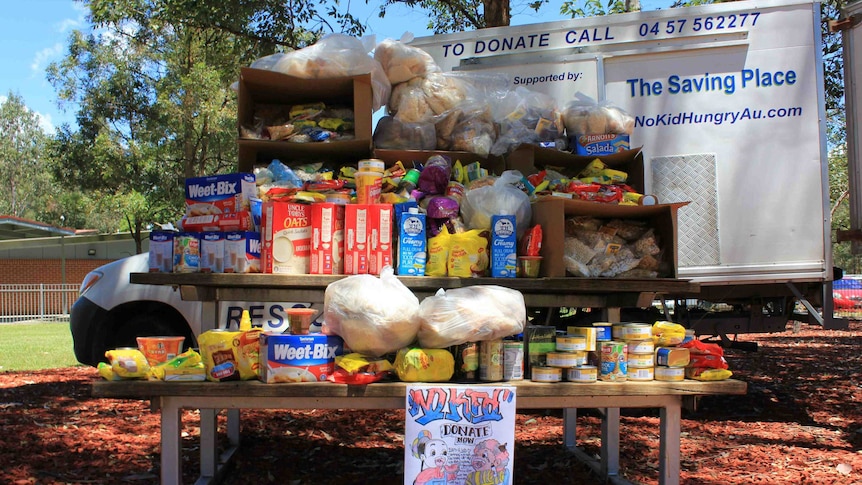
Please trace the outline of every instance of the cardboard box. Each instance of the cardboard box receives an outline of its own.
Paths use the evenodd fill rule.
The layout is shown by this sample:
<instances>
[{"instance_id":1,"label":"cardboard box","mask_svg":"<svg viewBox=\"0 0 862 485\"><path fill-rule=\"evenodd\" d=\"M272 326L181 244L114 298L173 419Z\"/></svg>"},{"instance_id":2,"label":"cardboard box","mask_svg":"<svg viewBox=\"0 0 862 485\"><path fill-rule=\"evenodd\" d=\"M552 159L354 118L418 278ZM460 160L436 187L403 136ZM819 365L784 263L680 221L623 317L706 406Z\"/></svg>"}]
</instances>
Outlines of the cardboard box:
<instances>
[{"instance_id":1,"label":"cardboard box","mask_svg":"<svg viewBox=\"0 0 862 485\"><path fill-rule=\"evenodd\" d=\"M261 246L260 233L251 231L231 231L225 233L224 246L225 254L224 273L261 273Z\"/></svg>"},{"instance_id":2,"label":"cardboard box","mask_svg":"<svg viewBox=\"0 0 862 485\"><path fill-rule=\"evenodd\" d=\"M316 203L311 205L311 227L312 233L311 244L311 255L310 274L343 274L344 238L344 205L329 203Z\"/></svg>"},{"instance_id":3,"label":"cardboard box","mask_svg":"<svg viewBox=\"0 0 862 485\"><path fill-rule=\"evenodd\" d=\"M224 273L225 247L225 234L221 232L207 232L201 234L201 264L200 271L204 273Z\"/></svg>"},{"instance_id":4,"label":"cardboard box","mask_svg":"<svg viewBox=\"0 0 862 485\"><path fill-rule=\"evenodd\" d=\"M324 382L335 369L335 357L343 354L344 346L342 338L337 336L320 334L294 335L263 332L259 337L259 379L266 383L281 383Z\"/></svg>"},{"instance_id":5,"label":"cardboard box","mask_svg":"<svg viewBox=\"0 0 862 485\"><path fill-rule=\"evenodd\" d=\"M148 272L154 272L169 273L173 272L174 235L177 233L173 231L151 231L150 235L149 256L149 265Z\"/></svg>"},{"instance_id":6,"label":"cardboard box","mask_svg":"<svg viewBox=\"0 0 862 485\"><path fill-rule=\"evenodd\" d=\"M251 171L256 163L268 164L273 158L278 158L287 163L299 159L324 159L334 162L352 160L353 164L360 158L370 158L372 142L372 91L370 74L324 79L303 79L268 70L243 68L240 75L238 97L238 127L252 123L256 106L260 104L291 106L304 103L323 102L329 105L350 106L354 112L354 139L345 141L306 143L294 143L279 141L238 139L239 171Z\"/></svg>"},{"instance_id":7,"label":"cardboard box","mask_svg":"<svg viewBox=\"0 0 862 485\"><path fill-rule=\"evenodd\" d=\"M198 216L231 213L250 210L250 198L257 196L256 178L253 173L232 173L201 177L187 178L185 182L186 216Z\"/></svg>"},{"instance_id":8,"label":"cardboard box","mask_svg":"<svg viewBox=\"0 0 862 485\"><path fill-rule=\"evenodd\" d=\"M566 272L564 260L565 224L566 218L576 216L590 216L602 219L623 219L644 220L655 230L662 252L662 263L666 263L671 269L668 277L676 278L678 274L678 243L677 234L678 228L677 215L678 209L688 203L663 204L648 206L638 206L607 204L554 197L540 197L532 206L532 225L541 224L543 231L541 254L543 258L540 271L541 277L566 277Z\"/></svg>"},{"instance_id":9,"label":"cardboard box","mask_svg":"<svg viewBox=\"0 0 862 485\"><path fill-rule=\"evenodd\" d=\"M645 189L644 178L644 161L641 149L637 148L619 152L612 155L594 156L584 156L533 145L523 144L511 153L506 160L506 169L517 170L526 175L537 173L546 167L556 167L562 171L563 175L574 177L584 169L589 163L598 158L609 168L622 171L628 174L626 184L642 194Z\"/></svg>"},{"instance_id":10,"label":"cardboard box","mask_svg":"<svg viewBox=\"0 0 862 485\"><path fill-rule=\"evenodd\" d=\"M368 248L370 235L369 220L369 211L367 205L351 204L345 205L344 254L344 274L352 275L359 274L368 274Z\"/></svg>"},{"instance_id":11,"label":"cardboard box","mask_svg":"<svg viewBox=\"0 0 862 485\"><path fill-rule=\"evenodd\" d=\"M369 204L369 223L370 233L368 259L368 274L379 275L384 267L389 266L394 266L393 261L393 254L394 246L393 242L394 226L394 210L392 204Z\"/></svg>"},{"instance_id":12,"label":"cardboard box","mask_svg":"<svg viewBox=\"0 0 862 485\"><path fill-rule=\"evenodd\" d=\"M262 209L261 230L261 272L279 274L308 274L310 268L311 236L310 205L278 201L263 202Z\"/></svg>"}]
</instances>

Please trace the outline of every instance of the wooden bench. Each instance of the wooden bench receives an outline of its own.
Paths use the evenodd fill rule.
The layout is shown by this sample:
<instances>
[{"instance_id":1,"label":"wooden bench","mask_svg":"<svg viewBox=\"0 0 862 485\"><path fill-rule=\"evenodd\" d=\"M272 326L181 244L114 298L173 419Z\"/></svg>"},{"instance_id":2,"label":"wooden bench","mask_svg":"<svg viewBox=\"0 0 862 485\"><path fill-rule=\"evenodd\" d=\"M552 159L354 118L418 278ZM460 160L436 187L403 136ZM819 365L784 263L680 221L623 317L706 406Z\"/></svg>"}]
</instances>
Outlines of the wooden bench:
<instances>
[{"instance_id":1,"label":"wooden bench","mask_svg":"<svg viewBox=\"0 0 862 485\"><path fill-rule=\"evenodd\" d=\"M240 443L240 409L404 409L407 383L391 382L357 386L328 383L267 384L256 381L190 383L186 382L130 381L93 383L92 393L96 398L151 399L161 412L161 484L166 485L182 483L181 415L183 409L200 409L200 477L197 484L217 483ZM747 386L743 381L731 380L712 382L688 380L678 382L657 382L536 383L525 380L492 384L516 387L517 409L564 409L564 444L583 459L587 456L575 447L576 408L597 408L603 411L600 474L610 481L618 475L619 455L620 408L660 408L659 467L659 484L678 485L680 476L680 443L681 407L684 398L693 396L745 394ZM217 412L228 410L228 449L219 456L217 438ZM473 386L493 385L478 383Z\"/></svg>"}]
</instances>

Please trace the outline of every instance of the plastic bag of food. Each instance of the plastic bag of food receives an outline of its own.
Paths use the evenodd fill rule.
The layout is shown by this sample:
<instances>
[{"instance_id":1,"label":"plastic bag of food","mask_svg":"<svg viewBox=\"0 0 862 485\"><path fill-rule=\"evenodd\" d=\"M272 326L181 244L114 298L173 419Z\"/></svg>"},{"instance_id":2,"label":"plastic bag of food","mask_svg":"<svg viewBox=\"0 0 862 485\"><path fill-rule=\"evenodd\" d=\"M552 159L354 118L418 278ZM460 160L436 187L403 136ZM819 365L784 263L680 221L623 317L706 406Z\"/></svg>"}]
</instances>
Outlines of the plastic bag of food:
<instances>
[{"instance_id":1,"label":"plastic bag of food","mask_svg":"<svg viewBox=\"0 0 862 485\"><path fill-rule=\"evenodd\" d=\"M446 156L440 155L433 155L427 159L423 169L420 174L417 184L417 188L426 195L444 194L451 178L452 164L451 159Z\"/></svg>"},{"instance_id":2,"label":"plastic bag of food","mask_svg":"<svg viewBox=\"0 0 862 485\"><path fill-rule=\"evenodd\" d=\"M653 332L653 339L656 346L663 347L675 346L681 343L685 337L685 327L677 323L665 321L656 321L653 325L652 334Z\"/></svg>"},{"instance_id":3,"label":"plastic bag of food","mask_svg":"<svg viewBox=\"0 0 862 485\"><path fill-rule=\"evenodd\" d=\"M271 70L305 79L334 78L371 73L373 95L372 106L374 112L385 104L391 94L391 84L379 62L369 55L376 43L376 38L372 36L361 39L338 33L334 33L325 36L313 45L280 56L276 59L263 60L260 65L271 66Z\"/></svg>"},{"instance_id":4,"label":"plastic bag of food","mask_svg":"<svg viewBox=\"0 0 862 485\"><path fill-rule=\"evenodd\" d=\"M634 126L634 117L623 110L609 103L598 103L582 93L577 93L577 99L566 104L562 111L563 122L568 136L598 134L632 134Z\"/></svg>"},{"instance_id":5,"label":"plastic bag of food","mask_svg":"<svg viewBox=\"0 0 862 485\"><path fill-rule=\"evenodd\" d=\"M324 296L324 312L323 332L341 336L352 351L371 356L380 356L397 350L408 345L414 341L419 327L418 314L419 300L395 275L392 267L383 267L379 278L373 275L355 275L333 282L327 286Z\"/></svg>"},{"instance_id":6,"label":"plastic bag of food","mask_svg":"<svg viewBox=\"0 0 862 485\"><path fill-rule=\"evenodd\" d=\"M385 39L376 46L374 53L374 59L379 62L388 79L393 86L430 73L441 71L430 55L423 50L406 44L413 38L409 38L403 37L399 40Z\"/></svg>"},{"instance_id":7,"label":"plastic bag of food","mask_svg":"<svg viewBox=\"0 0 862 485\"><path fill-rule=\"evenodd\" d=\"M436 146L436 139L435 124L428 122L406 122L391 116L384 116L378 122L373 135L373 140L375 148L402 150L433 150Z\"/></svg>"},{"instance_id":8,"label":"plastic bag of food","mask_svg":"<svg viewBox=\"0 0 862 485\"><path fill-rule=\"evenodd\" d=\"M454 358L450 352L444 349L402 348L397 353L394 365L394 369L400 380L407 382L445 382L450 380L454 373Z\"/></svg>"},{"instance_id":9,"label":"plastic bag of food","mask_svg":"<svg viewBox=\"0 0 862 485\"><path fill-rule=\"evenodd\" d=\"M523 295L517 290L495 285L476 285L448 290L440 290L433 296L425 298L419 306L419 313L420 326L418 334L419 345L425 348L443 348L468 342L498 339L522 332L526 322L526 309Z\"/></svg>"},{"instance_id":10,"label":"plastic bag of food","mask_svg":"<svg viewBox=\"0 0 862 485\"><path fill-rule=\"evenodd\" d=\"M501 98L499 102L493 105L495 121L499 124L500 132L489 153L499 156L511 151L522 143L535 144L542 142L552 142L563 137L564 128L562 118L554 100L551 96L538 92L534 92L522 87L518 87Z\"/></svg>"},{"instance_id":11,"label":"plastic bag of food","mask_svg":"<svg viewBox=\"0 0 862 485\"><path fill-rule=\"evenodd\" d=\"M484 186L466 191L461 206L462 215L466 224L473 229L490 229L492 215L514 215L516 219L516 230L519 238L528 229L532 214L529 196L516 186L524 178L520 171L513 170L507 170L491 185Z\"/></svg>"},{"instance_id":12,"label":"plastic bag of food","mask_svg":"<svg viewBox=\"0 0 862 485\"><path fill-rule=\"evenodd\" d=\"M135 348L120 348L105 352L105 356L110 364L113 374L121 378L128 379L146 378L150 368L149 364L144 354L139 350Z\"/></svg>"}]
</instances>

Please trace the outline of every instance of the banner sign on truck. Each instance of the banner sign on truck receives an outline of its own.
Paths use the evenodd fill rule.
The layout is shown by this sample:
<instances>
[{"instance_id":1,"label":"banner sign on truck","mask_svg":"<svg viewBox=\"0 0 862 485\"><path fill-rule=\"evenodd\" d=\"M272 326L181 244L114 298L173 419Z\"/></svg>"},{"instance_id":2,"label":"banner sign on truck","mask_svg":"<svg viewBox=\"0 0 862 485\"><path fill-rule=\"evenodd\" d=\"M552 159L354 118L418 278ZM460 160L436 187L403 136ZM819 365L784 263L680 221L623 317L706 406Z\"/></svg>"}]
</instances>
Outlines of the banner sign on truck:
<instances>
[{"instance_id":1,"label":"banner sign on truck","mask_svg":"<svg viewBox=\"0 0 862 485\"><path fill-rule=\"evenodd\" d=\"M491 386L429 385L409 385L406 390L404 485L461 484L479 484L512 485L512 480L515 440L516 388L507 386Z\"/></svg>"},{"instance_id":2,"label":"banner sign on truck","mask_svg":"<svg viewBox=\"0 0 862 485\"><path fill-rule=\"evenodd\" d=\"M560 108L584 94L599 103L613 104L635 117L630 147L643 147L645 188L662 203L691 202L679 211L679 276L705 284L767 283L794 281L822 281L831 278L828 185L819 3L808 0L746 1L480 30L418 38L410 44L428 51L443 70L506 75L511 89L522 87L554 96Z\"/></svg>"}]
</instances>

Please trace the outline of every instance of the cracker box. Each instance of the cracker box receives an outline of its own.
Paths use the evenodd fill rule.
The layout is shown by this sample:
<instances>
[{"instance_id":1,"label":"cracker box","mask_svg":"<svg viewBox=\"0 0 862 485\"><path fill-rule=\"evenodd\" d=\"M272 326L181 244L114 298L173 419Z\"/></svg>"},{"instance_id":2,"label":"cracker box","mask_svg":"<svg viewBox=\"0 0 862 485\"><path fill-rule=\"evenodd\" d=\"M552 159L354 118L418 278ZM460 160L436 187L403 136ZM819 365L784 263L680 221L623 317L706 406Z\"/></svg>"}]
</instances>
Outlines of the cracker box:
<instances>
[{"instance_id":1,"label":"cracker box","mask_svg":"<svg viewBox=\"0 0 862 485\"><path fill-rule=\"evenodd\" d=\"M512 278L516 277L517 269L517 248L516 219L514 215L493 215L491 219L491 247L490 256L491 276L501 278Z\"/></svg>"},{"instance_id":2,"label":"cracker box","mask_svg":"<svg viewBox=\"0 0 862 485\"><path fill-rule=\"evenodd\" d=\"M266 383L285 383L318 382L324 381L335 371L335 357L343 354L343 341L340 336L317 334L295 335L278 333L262 332L260 336L260 380Z\"/></svg>"},{"instance_id":3,"label":"cracker box","mask_svg":"<svg viewBox=\"0 0 862 485\"><path fill-rule=\"evenodd\" d=\"M200 271L204 273L224 273L225 243L225 234L220 232L208 232L201 234L201 266Z\"/></svg>"},{"instance_id":4,"label":"cracker box","mask_svg":"<svg viewBox=\"0 0 862 485\"><path fill-rule=\"evenodd\" d=\"M392 204L370 204L368 208L369 212L369 227L370 231L368 261L368 273L378 275L384 267L393 265L393 231L394 209Z\"/></svg>"},{"instance_id":5,"label":"cracker box","mask_svg":"<svg viewBox=\"0 0 862 485\"><path fill-rule=\"evenodd\" d=\"M277 274L308 274L310 269L311 237L311 206L292 202L271 201L263 203L261 223L262 229L261 235L262 245L262 272Z\"/></svg>"},{"instance_id":6,"label":"cracker box","mask_svg":"<svg viewBox=\"0 0 862 485\"><path fill-rule=\"evenodd\" d=\"M257 195L254 173L231 173L186 179L185 189L186 201L186 216L195 216L231 213L250 210L249 198Z\"/></svg>"},{"instance_id":7,"label":"cracker box","mask_svg":"<svg viewBox=\"0 0 862 485\"><path fill-rule=\"evenodd\" d=\"M225 253L224 272L229 273L259 273L260 269L261 247L260 234L252 231L232 231L225 233L225 243L224 241Z\"/></svg>"},{"instance_id":8,"label":"cracker box","mask_svg":"<svg viewBox=\"0 0 862 485\"><path fill-rule=\"evenodd\" d=\"M573 153L586 156L597 156L610 155L630 149L629 134L596 134L594 135L575 135L570 137L569 143Z\"/></svg>"},{"instance_id":9,"label":"cracker box","mask_svg":"<svg viewBox=\"0 0 862 485\"><path fill-rule=\"evenodd\" d=\"M345 228L344 251L344 274L352 275L355 274L368 274L368 257L370 233L369 220L369 209L367 205L353 204L345 205Z\"/></svg>"},{"instance_id":10,"label":"cracker box","mask_svg":"<svg viewBox=\"0 0 862 485\"><path fill-rule=\"evenodd\" d=\"M152 231L149 236L150 240L149 249L149 272L171 273L173 270L173 259L174 243L173 238L176 233L173 231Z\"/></svg>"},{"instance_id":11,"label":"cracker box","mask_svg":"<svg viewBox=\"0 0 862 485\"><path fill-rule=\"evenodd\" d=\"M344 232L344 205L331 203L316 203L311 206L311 243L310 274L343 274Z\"/></svg>"},{"instance_id":12,"label":"cracker box","mask_svg":"<svg viewBox=\"0 0 862 485\"><path fill-rule=\"evenodd\" d=\"M424 276L427 259L427 245L426 216L414 209L409 212L403 212L399 214L398 233L398 247L397 274L409 276Z\"/></svg>"},{"instance_id":13,"label":"cracker box","mask_svg":"<svg viewBox=\"0 0 862 485\"><path fill-rule=\"evenodd\" d=\"M173 238L173 272L178 273L188 273L199 272L200 266L200 234L196 232L177 232Z\"/></svg>"}]
</instances>

